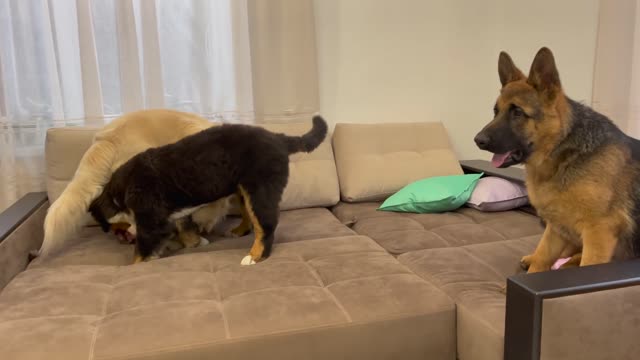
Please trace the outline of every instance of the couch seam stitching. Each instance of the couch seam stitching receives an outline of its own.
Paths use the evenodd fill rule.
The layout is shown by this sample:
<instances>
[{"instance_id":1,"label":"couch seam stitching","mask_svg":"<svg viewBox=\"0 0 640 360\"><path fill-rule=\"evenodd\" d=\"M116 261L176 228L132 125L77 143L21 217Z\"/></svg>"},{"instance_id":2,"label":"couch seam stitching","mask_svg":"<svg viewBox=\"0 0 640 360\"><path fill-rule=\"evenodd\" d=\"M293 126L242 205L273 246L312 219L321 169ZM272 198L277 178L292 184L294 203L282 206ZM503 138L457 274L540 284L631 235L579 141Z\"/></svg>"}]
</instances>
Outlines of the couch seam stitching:
<instances>
[{"instance_id":1,"label":"couch seam stitching","mask_svg":"<svg viewBox=\"0 0 640 360\"><path fill-rule=\"evenodd\" d=\"M349 323L353 323L353 321L350 315L344 307L343 305L337 298L330 290L328 287L323 287L324 292L333 300L336 305L342 312L346 319Z\"/></svg>"},{"instance_id":2,"label":"couch seam stitching","mask_svg":"<svg viewBox=\"0 0 640 360\"><path fill-rule=\"evenodd\" d=\"M464 246L460 247L460 248L464 250L467 254L475 259L484 265L496 275L497 275L499 279L503 279L503 275L487 262L474 254L468 249L467 250Z\"/></svg>"},{"instance_id":3,"label":"couch seam stitching","mask_svg":"<svg viewBox=\"0 0 640 360\"><path fill-rule=\"evenodd\" d=\"M327 258L338 256L343 256L360 254L377 253L383 254L387 251L378 244L378 243L374 241L375 244L381 247L382 250L368 250L364 251L360 250L361 251L355 251L336 254L330 254L318 256L304 260L306 261L310 261ZM365 237L365 235L358 235L361 236ZM372 241L373 239L368 238Z\"/></svg>"},{"instance_id":4,"label":"couch seam stitching","mask_svg":"<svg viewBox=\"0 0 640 360\"><path fill-rule=\"evenodd\" d=\"M169 269L166 271L156 271L146 274L142 274L138 276L129 277L121 281L119 281L111 286L117 287L140 279L148 277L165 275L170 274L194 273L203 273L212 272L210 264L210 271L196 270L173 270Z\"/></svg>"},{"instance_id":5,"label":"couch seam stitching","mask_svg":"<svg viewBox=\"0 0 640 360\"><path fill-rule=\"evenodd\" d=\"M364 280L394 276L401 275L415 275L419 277L419 276L414 273L410 270L406 269L408 270L405 272L390 273L390 274L375 275L362 277L357 278L340 280L328 285L327 286L327 287L331 287L335 285L359 280Z\"/></svg>"},{"instance_id":6,"label":"couch seam stitching","mask_svg":"<svg viewBox=\"0 0 640 360\"><path fill-rule=\"evenodd\" d=\"M37 316L21 318L11 319L4 320L0 322L0 327L13 322L30 321L38 320L43 319L55 319L78 318L97 318L98 321L101 315L45 315L41 316Z\"/></svg>"},{"instance_id":7,"label":"couch seam stitching","mask_svg":"<svg viewBox=\"0 0 640 360\"><path fill-rule=\"evenodd\" d=\"M212 287L216 292L218 296L217 307L219 312L220 312L224 327L226 339L230 339L231 338L228 321L227 320L224 312L222 294L219 287L217 275L217 271L213 272L213 262L210 256L208 258L211 272L213 276L213 283Z\"/></svg>"},{"instance_id":8,"label":"couch seam stitching","mask_svg":"<svg viewBox=\"0 0 640 360\"><path fill-rule=\"evenodd\" d=\"M99 328L105 318L107 314L107 310L113 293L115 288L113 284L116 278L115 274L115 270L111 277L110 286L111 287L108 295L107 296L103 305L102 313L102 317L97 321L95 326L93 330L92 338L89 353L88 359L91 360L95 359L95 347L97 339Z\"/></svg>"},{"instance_id":9,"label":"couch seam stitching","mask_svg":"<svg viewBox=\"0 0 640 360\"><path fill-rule=\"evenodd\" d=\"M336 297L328 288L328 285L324 283L314 267L306 261L303 260L304 265L306 266L311 273L316 279L322 287L323 291L333 300L336 305L341 311L349 323L351 323L352 319L350 315L346 310L343 305Z\"/></svg>"},{"instance_id":10,"label":"couch seam stitching","mask_svg":"<svg viewBox=\"0 0 640 360\"><path fill-rule=\"evenodd\" d=\"M301 288L322 288L322 286L314 285L291 285L287 286L281 286L271 287L254 290L252 290L231 295L224 300L223 302L241 296L249 295L262 292L265 292L276 289L280 289Z\"/></svg>"},{"instance_id":11,"label":"couch seam stitching","mask_svg":"<svg viewBox=\"0 0 640 360\"><path fill-rule=\"evenodd\" d=\"M307 268L311 274L318 282L322 286L322 290L329 296L340 310L349 323L354 322L349 314L340 301L336 297L327 287L327 286L317 272L315 268L301 257L302 261Z\"/></svg>"},{"instance_id":12,"label":"couch seam stitching","mask_svg":"<svg viewBox=\"0 0 640 360\"><path fill-rule=\"evenodd\" d=\"M107 314L103 320L107 320L111 318L116 315L131 311L139 310L140 309L162 305L171 304L189 303L198 302L214 302L217 300L205 299L181 299L165 301L147 304L143 304L121 310Z\"/></svg>"}]
</instances>

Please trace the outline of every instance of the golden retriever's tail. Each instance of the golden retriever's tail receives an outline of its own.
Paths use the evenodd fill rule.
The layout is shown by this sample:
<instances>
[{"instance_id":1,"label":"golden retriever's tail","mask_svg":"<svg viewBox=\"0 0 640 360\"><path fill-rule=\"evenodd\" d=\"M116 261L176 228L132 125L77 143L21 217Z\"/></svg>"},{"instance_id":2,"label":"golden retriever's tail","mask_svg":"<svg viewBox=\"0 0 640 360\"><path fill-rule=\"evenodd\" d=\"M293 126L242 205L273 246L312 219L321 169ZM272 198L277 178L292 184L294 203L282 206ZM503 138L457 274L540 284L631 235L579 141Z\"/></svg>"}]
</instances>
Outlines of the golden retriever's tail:
<instances>
[{"instance_id":1,"label":"golden retriever's tail","mask_svg":"<svg viewBox=\"0 0 640 360\"><path fill-rule=\"evenodd\" d=\"M65 189L59 198L51 204L44 222L44 239L39 254L44 257L57 251L85 225L90 218L88 211L90 204L101 192L104 186L109 180L112 174L112 166L117 151L114 145L108 142L100 141L93 143L82 158L72 180Z\"/></svg>"}]
</instances>

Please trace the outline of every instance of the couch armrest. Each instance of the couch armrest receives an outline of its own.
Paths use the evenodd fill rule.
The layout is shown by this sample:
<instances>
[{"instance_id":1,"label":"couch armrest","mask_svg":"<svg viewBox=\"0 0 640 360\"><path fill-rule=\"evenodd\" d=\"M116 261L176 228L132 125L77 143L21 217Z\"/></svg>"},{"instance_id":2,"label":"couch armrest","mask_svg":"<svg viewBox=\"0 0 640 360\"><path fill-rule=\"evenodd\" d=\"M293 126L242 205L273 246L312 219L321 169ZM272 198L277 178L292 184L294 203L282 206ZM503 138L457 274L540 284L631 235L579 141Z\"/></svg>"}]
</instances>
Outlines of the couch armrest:
<instances>
[{"instance_id":1,"label":"couch armrest","mask_svg":"<svg viewBox=\"0 0 640 360\"><path fill-rule=\"evenodd\" d=\"M25 269L31 259L29 255L31 251L38 250L43 240L43 223L48 207L47 196L45 192L39 193L30 193L26 195L10 207L0 214L0 291L11 281L11 279Z\"/></svg>"},{"instance_id":2,"label":"couch armrest","mask_svg":"<svg viewBox=\"0 0 640 360\"><path fill-rule=\"evenodd\" d=\"M525 183L525 173L524 169L515 167L503 168L494 168L489 161L481 160L464 160L460 162L462 168L465 173L478 173L482 172L490 176L495 176L510 180Z\"/></svg>"},{"instance_id":3,"label":"couch armrest","mask_svg":"<svg viewBox=\"0 0 640 360\"><path fill-rule=\"evenodd\" d=\"M33 193L28 193L7 209L0 214L0 243L6 238L21 224L47 201L47 196L46 192L31 192Z\"/></svg>"},{"instance_id":4,"label":"couch armrest","mask_svg":"<svg viewBox=\"0 0 640 360\"><path fill-rule=\"evenodd\" d=\"M640 285L640 259L619 262L531 274L520 274L507 278L507 289L504 350L504 360L540 360L543 316L543 304L545 300L562 298L582 294L588 294L610 290L620 289ZM622 304L611 304L613 307L620 305L622 310Z\"/></svg>"}]
</instances>

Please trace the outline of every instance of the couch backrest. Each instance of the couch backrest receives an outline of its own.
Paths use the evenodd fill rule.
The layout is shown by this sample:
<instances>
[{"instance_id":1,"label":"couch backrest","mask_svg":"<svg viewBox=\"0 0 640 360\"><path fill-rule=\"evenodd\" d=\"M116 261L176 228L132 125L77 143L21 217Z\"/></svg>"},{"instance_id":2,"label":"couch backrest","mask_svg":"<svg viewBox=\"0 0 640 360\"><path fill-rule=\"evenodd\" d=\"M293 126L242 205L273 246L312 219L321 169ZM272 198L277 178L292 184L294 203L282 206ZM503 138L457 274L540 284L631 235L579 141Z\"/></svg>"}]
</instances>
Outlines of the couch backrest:
<instances>
[{"instance_id":1,"label":"couch backrest","mask_svg":"<svg viewBox=\"0 0 640 360\"><path fill-rule=\"evenodd\" d=\"M315 207L327 207L337 204L340 198L339 191L339 185L331 139L331 134L327 134L324 142L311 153L298 153L290 156L290 174L289 181L280 206L284 210L289 209ZM310 130L310 122L302 123L262 125L268 130L293 135L302 135Z\"/></svg>"},{"instance_id":2,"label":"couch backrest","mask_svg":"<svg viewBox=\"0 0 640 360\"><path fill-rule=\"evenodd\" d=\"M99 129L88 127L66 127L64 128L52 128L47 131L45 146L46 170L46 184L49 201L54 202L61 194L72 178L76 170L83 155L92 143L94 135Z\"/></svg>"},{"instance_id":3,"label":"couch backrest","mask_svg":"<svg viewBox=\"0 0 640 360\"><path fill-rule=\"evenodd\" d=\"M442 123L436 122L422 122L418 123L356 124L337 124L334 131L333 142L342 201L348 202L375 201L383 200L409 183L427 177L463 174L463 172L449 140L447 132Z\"/></svg>"},{"instance_id":4,"label":"couch backrest","mask_svg":"<svg viewBox=\"0 0 640 360\"><path fill-rule=\"evenodd\" d=\"M285 190L282 201L280 205L283 210L290 209L312 207L321 207L335 205L339 200L339 191L337 175L331 142L328 134L326 141L310 154L296 154L291 156L289 184ZM50 201L57 199L73 176L83 155L93 142L93 138L98 129L83 127L51 128L47 133L45 150L46 156L47 191ZM310 122L303 123L265 125L264 127L272 131L281 132L294 135L304 133L310 129Z\"/></svg>"}]
</instances>

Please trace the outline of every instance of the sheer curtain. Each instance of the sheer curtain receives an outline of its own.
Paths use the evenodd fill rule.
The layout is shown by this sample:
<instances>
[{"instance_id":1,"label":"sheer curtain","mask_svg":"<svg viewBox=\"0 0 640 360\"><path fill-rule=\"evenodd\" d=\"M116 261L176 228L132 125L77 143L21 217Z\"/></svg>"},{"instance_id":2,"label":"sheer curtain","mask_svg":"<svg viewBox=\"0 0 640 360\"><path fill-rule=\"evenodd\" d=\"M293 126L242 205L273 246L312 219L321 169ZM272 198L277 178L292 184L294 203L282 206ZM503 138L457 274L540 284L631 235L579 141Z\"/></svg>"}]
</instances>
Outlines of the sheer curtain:
<instances>
[{"instance_id":1,"label":"sheer curtain","mask_svg":"<svg viewBox=\"0 0 640 360\"><path fill-rule=\"evenodd\" d=\"M51 127L84 125L101 126L124 112L146 108L172 108L199 113L213 120L246 123L255 121L247 1L239 0L0 0L0 212L27 191L40 191L44 189L44 174L43 147L46 130Z\"/></svg>"}]
</instances>

